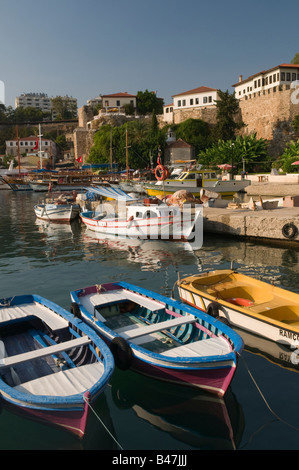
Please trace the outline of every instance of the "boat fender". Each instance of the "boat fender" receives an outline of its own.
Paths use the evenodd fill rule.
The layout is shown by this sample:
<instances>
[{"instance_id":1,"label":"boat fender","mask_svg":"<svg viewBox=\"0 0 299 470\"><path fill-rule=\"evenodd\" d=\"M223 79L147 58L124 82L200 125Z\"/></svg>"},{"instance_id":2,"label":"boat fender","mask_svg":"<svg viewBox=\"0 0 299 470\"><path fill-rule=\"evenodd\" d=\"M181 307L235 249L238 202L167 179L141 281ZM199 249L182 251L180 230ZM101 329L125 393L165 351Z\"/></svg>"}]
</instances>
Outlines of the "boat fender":
<instances>
[{"instance_id":1,"label":"boat fender","mask_svg":"<svg viewBox=\"0 0 299 470\"><path fill-rule=\"evenodd\" d=\"M80 318L81 318L81 312L79 306L76 302L72 302L71 304L70 311L75 317Z\"/></svg>"},{"instance_id":2,"label":"boat fender","mask_svg":"<svg viewBox=\"0 0 299 470\"><path fill-rule=\"evenodd\" d=\"M297 234L298 232L298 228L292 223L286 223L282 228L282 233L284 237L290 239L294 238Z\"/></svg>"},{"instance_id":3,"label":"boat fender","mask_svg":"<svg viewBox=\"0 0 299 470\"><path fill-rule=\"evenodd\" d=\"M132 362L133 356L132 350L128 343L124 338L120 337L116 337L114 338L113 338L110 344L110 349L113 355L116 366L121 370L126 370L130 368Z\"/></svg>"},{"instance_id":4,"label":"boat fender","mask_svg":"<svg viewBox=\"0 0 299 470\"><path fill-rule=\"evenodd\" d=\"M227 317L227 313L224 307L219 304L220 303L215 302L211 302L208 307L207 310L207 314L213 317L214 318L221 320L223 319L223 318L222 314L221 317L219 314L220 310L223 314L228 324L229 324L229 321Z\"/></svg>"}]
</instances>

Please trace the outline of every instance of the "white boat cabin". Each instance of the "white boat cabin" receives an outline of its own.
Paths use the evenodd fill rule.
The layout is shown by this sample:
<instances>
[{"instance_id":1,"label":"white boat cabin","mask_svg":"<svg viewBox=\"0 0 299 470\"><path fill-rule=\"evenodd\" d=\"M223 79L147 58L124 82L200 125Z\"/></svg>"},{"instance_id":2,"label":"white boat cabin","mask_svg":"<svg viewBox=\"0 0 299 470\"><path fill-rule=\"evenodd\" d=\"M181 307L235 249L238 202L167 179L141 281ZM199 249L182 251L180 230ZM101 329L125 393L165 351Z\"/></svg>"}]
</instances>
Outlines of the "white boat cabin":
<instances>
[{"instance_id":1,"label":"white boat cabin","mask_svg":"<svg viewBox=\"0 0 299 470\"><path fill-rule=\"evenodd\" d=\"M179 175L175 174L170 175L165 181L159 181L155 184L160 185L164 185L162 184L173 186L177 186L179 187L184 185L190 187L202 187L204 182L217 182L218 178L216 172L211 170L191 170L185 171L183 170Z\"/></svg>"}]
</instances>

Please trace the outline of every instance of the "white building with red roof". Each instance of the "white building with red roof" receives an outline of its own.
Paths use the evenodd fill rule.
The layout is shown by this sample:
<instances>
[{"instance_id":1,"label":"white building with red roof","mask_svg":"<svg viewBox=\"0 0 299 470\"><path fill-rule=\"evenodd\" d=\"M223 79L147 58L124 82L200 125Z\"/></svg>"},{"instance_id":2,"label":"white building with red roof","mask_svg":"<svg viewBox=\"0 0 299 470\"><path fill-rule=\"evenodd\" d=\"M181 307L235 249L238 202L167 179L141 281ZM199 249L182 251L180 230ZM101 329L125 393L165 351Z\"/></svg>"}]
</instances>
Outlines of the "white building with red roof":
<instances>
[{"instance_id":1,"label":"white building with red roof","mask_svg":"<svg viewBox=\"0 0 299 470\"><path fill-rule=\"evenodd\" d=\"M107 111L108 111L115 108L120 109L124 106L127 105L132 105L135 110L136 106L136 102L137 96L126 92L119 92L121 93L117 93L108 95L101 95L102 101L102 108Z\"/></svg>"},{"instance_id":2,"label":"white building with red roof","mask_svg":"<svg viewBox=\"0 0 299 470\"><path fill-rule=\"evenodd\" d=\"M173 95L173 103L168 105L164 106L164 121L171 123L174 122L174 113L178 111L190 110L198 108L216 107L215 101L218 99L218 90L216 89L204 86L201 86L196 88L180 93Z\"/></svg>"},{"instance_id":3,"label":"white building with red roof","mask_svg":"<svg viewBox=\"0 0 299 470\"><path fill-rule=\"evenodd\" d=\"M239 82L232 85L235 89L235 96L240 100L248 99L267 94L274 93L283 89L290 89L293 83L299 80L299 64L281 64L277 66L257 73L245 79L244 80L242 75L239 76Z\"/></svg>"}]
</instances>

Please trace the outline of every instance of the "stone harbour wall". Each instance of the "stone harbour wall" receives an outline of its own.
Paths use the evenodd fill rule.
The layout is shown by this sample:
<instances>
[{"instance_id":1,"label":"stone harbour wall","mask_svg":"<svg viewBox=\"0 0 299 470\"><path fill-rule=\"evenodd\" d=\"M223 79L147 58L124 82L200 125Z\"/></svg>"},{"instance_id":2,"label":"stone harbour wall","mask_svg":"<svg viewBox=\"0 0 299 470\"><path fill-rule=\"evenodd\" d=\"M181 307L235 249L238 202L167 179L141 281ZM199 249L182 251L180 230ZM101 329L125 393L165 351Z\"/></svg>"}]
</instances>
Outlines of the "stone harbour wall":
<instances>
[{"instance_id":1,"label":"stone harbour wall","mask_svg":"<svg viewBox=\"0 0 299 470\"><path fill-rule=\"evenodd\" d=\"M240 100L239 105L240 106L241 118L246 125L240 132L241 135L249 135L253 133L257 133L257 138L263 138L270 141L269 149L269 153L274 156L279 156L283 151L287 142L296 137L292 127L292 122L297 114L299 116L299 100L297 100L294 89L288 89L284 86L281 90L277 87L275 92L271 89L264 94L254 96L252 93L251 98Z\"/></svg>"}]
</instances>

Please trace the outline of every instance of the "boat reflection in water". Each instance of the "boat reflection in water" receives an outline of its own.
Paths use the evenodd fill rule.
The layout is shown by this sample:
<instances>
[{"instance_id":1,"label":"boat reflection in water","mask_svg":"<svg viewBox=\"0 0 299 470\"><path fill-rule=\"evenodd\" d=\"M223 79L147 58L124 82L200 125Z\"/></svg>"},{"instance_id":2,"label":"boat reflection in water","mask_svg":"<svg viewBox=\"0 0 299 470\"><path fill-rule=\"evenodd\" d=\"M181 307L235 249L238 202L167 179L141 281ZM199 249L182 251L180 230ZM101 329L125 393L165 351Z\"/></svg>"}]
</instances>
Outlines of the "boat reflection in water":
<instances>
[{"instance_id":1,"label":"boat reflection in water","mask_svg":"<svg viewBox=\"0 0 299 470\"><path fill-rule=\"evenodd\" d=\"M299 344L292 348L287 345L285 345L272 341L236 327L232 327L242 338L244 342L244 350L263 357L270 362L281 367L295 372L299 372Z\"/></svg>"},{"instance_id":2,"label":"boat reflection in water","mask_svg":"<svg viewBox=\"0 0 299 470\"><path fill-rule=\"evenodd\" d=\"M112 235L93 232L86 230L83 235L84 242L96 243L110 251L111 249L111 256L115 256L115 252L124 253L128 261L132 262L141 263L141 270L155 270L160 264L177 266L182 261L188 264L188 259L192 263L197 263L197 258L193 251L197 249L192 242L169 241L155 240L143 240L136 238L116 237Z\"/></svg>"},{"instance_id":3,"label":"boat reflection in water","mask_svg":"<svg viewBox=\"0 0 299 470\"><path fill-rule=\"evenodd\" d=\"M223 399L205 393L187 389L183 387L161 382L147 377L142 377L131 371L124 372L116 370L112 380L112 397L117 407L121 409L132 409L139 418L150 424L160 431L167 433L174 439L195 449L236 450L241 441L244 427L243 413L230 388ZM152 446L155 444L151 441L151 448L159 448Z\"/></svg>"}]
</instances>

